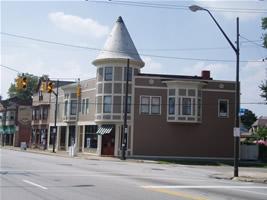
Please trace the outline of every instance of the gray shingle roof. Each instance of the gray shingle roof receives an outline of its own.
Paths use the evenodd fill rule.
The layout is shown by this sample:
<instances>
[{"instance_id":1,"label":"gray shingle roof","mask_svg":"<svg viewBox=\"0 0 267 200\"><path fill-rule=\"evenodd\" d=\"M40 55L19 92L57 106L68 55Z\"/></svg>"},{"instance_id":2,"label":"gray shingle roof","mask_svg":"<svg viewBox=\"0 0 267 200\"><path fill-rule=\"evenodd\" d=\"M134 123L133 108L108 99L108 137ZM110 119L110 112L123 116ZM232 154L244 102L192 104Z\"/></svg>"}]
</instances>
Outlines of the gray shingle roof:
<instances>
[{"instance_id":1,"label":"gray shingle roof","mask_svg":"<svg viewBox=\"0 0 267 200\"><path fill-rule=\"evenodd\" d=\"M121 17L119 17L116 22L112 30L107 39L103 49L97 57L93 62L95 66L97 62L105 60L116 59L129 59L136 62L142 67L144 66L144 63L140 57L135 46L127 29Z\"/></svg>"}]
</instances>

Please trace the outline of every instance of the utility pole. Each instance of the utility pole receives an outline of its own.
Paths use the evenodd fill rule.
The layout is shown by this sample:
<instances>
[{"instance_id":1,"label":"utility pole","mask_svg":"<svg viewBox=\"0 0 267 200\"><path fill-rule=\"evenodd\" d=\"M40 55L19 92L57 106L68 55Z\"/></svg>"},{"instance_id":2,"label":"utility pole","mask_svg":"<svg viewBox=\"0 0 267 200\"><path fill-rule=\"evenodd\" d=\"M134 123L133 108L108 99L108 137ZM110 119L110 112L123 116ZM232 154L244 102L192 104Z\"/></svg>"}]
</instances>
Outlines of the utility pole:
<instances>
[{"instance_id":1,"label":"utility pole","mask_svg":"<svg viewBox=\"0 0 267 200\"><path fill-rule=\"evenodd\" d=\"M239 118L240 109L240 92L239 73L239 58L240 54L239 43L239 35L240 37L239 30L239 18L237 17L236 21L237 33L236 38L237 36L236 44L236 48L234 45L228 37L222 28L213 16L209 10L202 7L195 5L193 5L189 7L190 10L194 12L199 11L204 11L208 12L208 13L228 42L234 51L236 55L236 73L235 92L235 123L233 133L234 131L234 177L238 177L239 156L240 136L240 121L239 123L240 117Z\"/></svg>"},{"instance_id":2,"label":"utility pole","mask_svg":"<svg viewBox=\"0 0 267 200\"><path fill-rule=\"evenodd\" d=\"M59 80L57 80L56 83L56 92L53 91L53 93L56 97L55 109L54 120L53 135L53 153L55 153L55 144L57 133L57 124L56 126L57 122L57 116L58 100L58 94Z\"/></svg>"},{"instance_id":3,"label":"utility pole","mask_svg":"<svg viewBox=\"0 0 267 200\"><path fill-rule=\"evenodd\" d=\"M76 120L75 133L76 131L75 138L75 143L73 151L74 151L74 155L76 153L78 146L78 142L79 128L78 124L79 118L79 114L81 107L80 108L81 96L81 91L80 78L78 78L77 86L76 90L77 102L77 107Z\"/></svg>"},{"instance_id":4,"label":"utility pole","mask_svg":"<svg viewBox=\"0 0 267 200\"><path fill-rule=\"evenodd\" d=\"M128 59L127 59L126 76L126 83L125 96L124 115L124 126L123 124L124 129L122 137L123 140L122 145L122 149L121 160L125 160L126 158L125 153L126 155L127 145L127 138L128 132L127 119L127 115L128 99L128 93L129 77L129 64L130 60Z\"/></svg>"},{"instance_id":5,"label":"utility pole","mask_svg":"<svg viewBox=\"0 0 267 200\"><path fill-rule=\"evenodd\" d=\"M239 43L239 19L237 16L236 23L237 29L237 33L236 38L237 36L236 45L236 85L236 95L235 100L236 104L235 125L235 129L237 130L236 135L234 135L235 144L234 147L235 156L234 157L234 177L238 177L239 158L239 154L240 138L240 119L239 115L240 111L240 92L239 73L239 58L240 54Z\"/></svg>"}]
</instances>

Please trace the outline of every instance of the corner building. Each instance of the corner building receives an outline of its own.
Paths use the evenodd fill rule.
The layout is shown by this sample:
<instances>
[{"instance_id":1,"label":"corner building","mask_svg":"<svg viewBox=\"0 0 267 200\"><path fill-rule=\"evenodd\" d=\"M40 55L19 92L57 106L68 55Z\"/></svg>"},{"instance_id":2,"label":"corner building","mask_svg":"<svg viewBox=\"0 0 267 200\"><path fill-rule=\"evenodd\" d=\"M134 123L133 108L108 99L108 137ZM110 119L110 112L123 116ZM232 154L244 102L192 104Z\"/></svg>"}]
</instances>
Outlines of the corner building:
<instances>
[{"instance_id":1,"label":"corner building","mask_svg":"<svg viewBox=\"0 0 267 200\"><path fill-rule=\"evenodd\" d=\"M121 152L122 137L123 131L124 103L126 85L126 75L127 59L130 59L129 76L127 115L128 132L126 157L167 158L177 158L181 157L200 158L215 158L228 159L233 157L233 139L235 92L235 82L231 81L212 80L209 71L202 71L202 75L196 76L168 75L160 74L145 74L140 72L145 64L140 57L125 25L121 17L119 17L106 41L103 49L93 63L97 69L96 78L81 81L81 104L80 109L76 108L78 100L75 93L76 83L71 84L61 87L62 93L59 97L64 102L59 111L59 131L57 137L57 147L63 146L66 151L71 142L77 145L79 151L93 153L100 155L119 156ZM53 116L49 124L53 127Z\"/></svg>"}]
</instances>

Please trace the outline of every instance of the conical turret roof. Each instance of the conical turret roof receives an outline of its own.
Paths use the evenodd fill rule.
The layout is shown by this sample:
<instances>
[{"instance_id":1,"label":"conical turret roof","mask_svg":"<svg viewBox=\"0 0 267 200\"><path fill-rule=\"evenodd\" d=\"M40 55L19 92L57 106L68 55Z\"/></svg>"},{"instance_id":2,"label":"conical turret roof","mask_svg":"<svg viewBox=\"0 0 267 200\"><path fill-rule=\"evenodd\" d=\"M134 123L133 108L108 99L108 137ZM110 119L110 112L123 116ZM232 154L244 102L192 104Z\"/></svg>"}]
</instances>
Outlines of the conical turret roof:
<instances>
[{"instance_id":1,"label":"conical turret roof","mask_svg":"<svg viewBox=\"0 0 267 200\"><path fill-rule=\"evenodd\" d=\"M121 16L117 19L117 20L112 30L107 39L103 49L97 57L93 62L94 65L102 61L115 60L120 60L129 59L134 62L138 64L140 67L144 67L144 63L140 57L135 46L127 29L125 25Z\"/></svg>"}]
</instances>

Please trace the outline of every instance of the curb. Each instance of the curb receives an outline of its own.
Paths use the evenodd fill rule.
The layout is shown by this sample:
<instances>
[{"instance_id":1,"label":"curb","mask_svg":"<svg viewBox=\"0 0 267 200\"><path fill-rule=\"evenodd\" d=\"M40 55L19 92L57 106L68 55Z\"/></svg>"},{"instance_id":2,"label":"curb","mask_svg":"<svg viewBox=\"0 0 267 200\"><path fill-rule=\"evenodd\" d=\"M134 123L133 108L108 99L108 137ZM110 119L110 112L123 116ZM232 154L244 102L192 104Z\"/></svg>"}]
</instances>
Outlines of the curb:
<instances>
[{"instance_id":1,"label":"curb","mask_svg":"<svg viewBox=\"0 0 267 200\"><path fill-rule=\"evenodd\" d=\"M252 182L256 183L267 184L267 178L257 178L246 176L232 177L234 176L228 176L224 174L212 174L214 175L210 175L209 177L217 179L231 180L235 181L246 182Z\"/></svg>"},{"instance_id":2,"label":"curb","mask_svg":"<svg viewBox=\"0 0 267 200\"><path fill-rule=\"evenodd\" d=\"M155 161L147 160L149 161L143 160L138 160L130 158L129 158L125 160L121 160L120 158L114 157L111 158L107 157L96 156L84 155L79 154L73 157L69 156L68 153L58 153L56 152L54 153L48 150L43 151L39 150L35 150L30 148L28 148L25 150L21 150L20 148L2 147L0 149L6 149L20 152L24 152L37 154L53 156L58 156L68 158L78 159L89 160L108 161L119 162L123 162L142 163L158 163Z\"/></svg>"}]
</instances>

